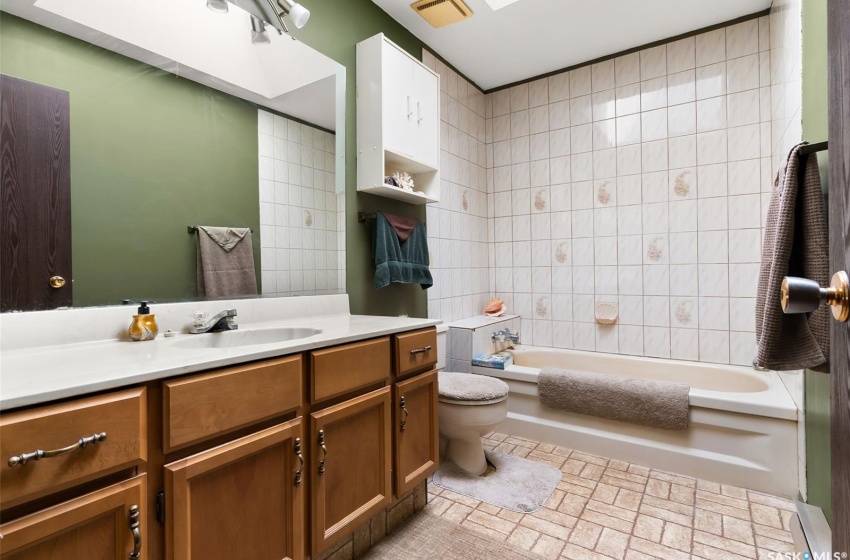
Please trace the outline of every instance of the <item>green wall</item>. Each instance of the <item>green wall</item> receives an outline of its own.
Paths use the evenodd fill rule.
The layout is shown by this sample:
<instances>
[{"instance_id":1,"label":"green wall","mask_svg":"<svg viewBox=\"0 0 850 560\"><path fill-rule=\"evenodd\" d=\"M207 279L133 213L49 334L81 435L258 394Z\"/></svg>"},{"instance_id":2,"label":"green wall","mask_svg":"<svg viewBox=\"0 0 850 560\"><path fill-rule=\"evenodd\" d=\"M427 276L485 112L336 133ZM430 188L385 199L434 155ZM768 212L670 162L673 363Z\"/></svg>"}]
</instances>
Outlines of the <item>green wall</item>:
<instances>
[{"instance_id":1,"label":"green wall","mask_svg":"<svg viewBox=\"0 0 850 560\"><path fill-rule=\"evenodd\" d=\"M427 313L427 300L425 291L415 284L392 284L378 291L373 288L374 266L371 260L370 225L357 222L357 211L383 211L425 219L424 206L414 206L385 198L356 192L356 43L381 32L416 58L421 60L421 50L424 44L369 0L300 0L303 5L311 11L311 18L304 28L292 32L307 44L346 67L347 84L346 91L346 249L347 285L352 313L382 315L406 314L424 318Z\"/></svg>"},{"instance_id":2,"label":"green wall","mask_svg":"<svg viewBox=\"0 0 850 560\"><path fill-rule=\"evenodd\" d=\"M827 52L827 0L805 0L802 4L803 42L803 59L802 112L803 138L813 143L827 140L828 131ZM830 454L830 375L806 370L805 375L805 406L807 481L808 502L823 509L826 517L831 523ZM822 182L825 190L828 186L828 160L826 152L820 152L818 156Z\"/></svg>"},{"instance_id":3,"label":"green wall","mask_svg":"<svg viewBox=\"0 0 850 560\"><path fill-rule=\"evenodd\" d=\"M255 107L247 102L5 13L0 17L0 72L71 92L71 149L74 304L83 306L121 303L121 299L183 300L196 297L195 238L185 231L188 224L222 224L253 227L255 258L259 277L259 213L257 115Z\"/></svg>"}]
</instances>

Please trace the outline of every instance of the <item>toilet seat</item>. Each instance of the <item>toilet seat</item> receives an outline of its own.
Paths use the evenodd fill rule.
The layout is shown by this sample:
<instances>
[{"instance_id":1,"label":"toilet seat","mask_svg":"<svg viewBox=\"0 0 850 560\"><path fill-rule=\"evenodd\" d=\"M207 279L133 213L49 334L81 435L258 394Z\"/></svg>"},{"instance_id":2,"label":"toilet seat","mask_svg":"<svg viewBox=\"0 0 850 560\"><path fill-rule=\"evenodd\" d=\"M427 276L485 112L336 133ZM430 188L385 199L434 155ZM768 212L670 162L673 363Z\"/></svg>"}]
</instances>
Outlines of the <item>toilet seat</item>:
<instances>
[{"instance_id":1,"label":"toilet seat","mask_svg":"<svg viewBox=\"0 0 850 560\"><path fill-rule=\"evenodd\" d=\"M506 400L509 390L508 385L501 380L484 375L442 371L438 373L439 402L446 404L465 406L480 406L500 403Z\"/></svg>"}]
</instances>

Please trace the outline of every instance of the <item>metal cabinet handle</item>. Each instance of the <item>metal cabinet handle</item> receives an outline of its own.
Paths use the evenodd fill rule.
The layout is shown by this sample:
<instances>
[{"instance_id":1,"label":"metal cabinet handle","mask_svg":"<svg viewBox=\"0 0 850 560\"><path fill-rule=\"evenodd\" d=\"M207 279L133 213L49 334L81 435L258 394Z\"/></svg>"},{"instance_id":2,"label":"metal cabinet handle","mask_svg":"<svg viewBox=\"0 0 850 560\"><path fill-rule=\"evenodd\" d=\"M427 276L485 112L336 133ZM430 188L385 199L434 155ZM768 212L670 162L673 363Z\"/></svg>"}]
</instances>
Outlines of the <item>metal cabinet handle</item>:
<instances>
[{"instance_id":1,"label":"metal cabinet handle","mask_svg":"<svg viewBox=\"0 0 850 560\"><path fill-rule=\"evenodd\" d=\"M137 560L140 558L142 546L142 537L140 529L140 519L139 521L140 514L138 505L133 505L130 507L129 522L129 527L133 535L134 547L133 551L129 555L129 560Z\"/></svg>"},{"instance_id":2,"label":"metal cabinet handle","mask_svg":"<svg viewBox=\"0 0 850 560\"><path fill-rule=\"evenodd\" d=\"M421 123L423 119L421 109L421 101L417 101L417 117L418 115L417 123Z\"/></svg>"},{"instance_id":3,"label":"metal cabinet handle","mask_svg":"<svg viewBox=\"0 0 850 560\"><path fill-rule=\"evenodd\" d=\"M404 415L400 425L400 431L404 432L406 429L406 425L409 414L409 412L406 406L405 397L401 395L400 400L400 407Z\"/></svg>"},{"instance_id":4,"label":"metal cabinet handle","mask_svg":"<svg viewBox=\"0 0 850 560\"><path fill-rule=\"evenodd\" d=\"M328 456L328 452L327 448L325 444L325 438L324 431L320 430L318 433L318 445L320 445L322 453L322 457L319 462L318 471L319 475L324 474L326 469L325 464L326 457Z\"/></svg>"},{"instance_id":5,"label":"metal cabinet handle","mask_svg":"<svg viewBox=\"0 0 850 560\"><path fill-rule=\"evenodd\" d=\"M300 467L296 470L294 483L297 488L302 484L302 475L304 463L304 459L302 453L301 442L301 438L295 438L294 447L294 451L300 462Z\"/></svg>"},{"instance_id":6,"label":"metal cabinet handle","mask_svg":"<svg viewBox=\"0 0 850 560\"><path fill-rule=\"evenodd\" d=\"M850 281L846 272L840 271L833 275L830 286L823 289L817 282L808 279L795 277L784 277L781 287L781 305L784 313L788 314L805 313L815 311L824 303L830 305L834 318L845 323L850 317Z\"/></svg>"},{"instance_id":7,"label":"metal cabinet handle","mask_svg":"<svg viewBox=\"0 0 850 560\"><path fill-rule=\"evenodd\" d=\"M413 112L411 108L411 96L407 96L407 116L409 120L412 115L413 115Z\"/></svg>"},{"instance_id":8,"label":"metal cabinet handle","mask_svg":"<svg viewBox=\"0 0 850 560\"><path fill-rule=\"evenodd\" d=\"M416 355L421 353L425 353L429 352L432 348L432 346L428 345L422 348L412 349L410 352L411 355Z\"/></svg>"},{"instance_id":9,"label":"metal cabinet handle","mask_svg":"<svg viewBox=\"0 0 850 560\"><path fill-rule=\"evenodd\" d=\"M18 456L13 456L8 459L8 466L13 467L19 465L24 465L31 461L37 461L41 459L51 458L71 453L86 446L100 443L106 440L107 436L106 432L101 432L88 437L81 437L75 444L59 449L46 451L39 449L30 453L23 453Z\"/></svg>"}]
</instances>

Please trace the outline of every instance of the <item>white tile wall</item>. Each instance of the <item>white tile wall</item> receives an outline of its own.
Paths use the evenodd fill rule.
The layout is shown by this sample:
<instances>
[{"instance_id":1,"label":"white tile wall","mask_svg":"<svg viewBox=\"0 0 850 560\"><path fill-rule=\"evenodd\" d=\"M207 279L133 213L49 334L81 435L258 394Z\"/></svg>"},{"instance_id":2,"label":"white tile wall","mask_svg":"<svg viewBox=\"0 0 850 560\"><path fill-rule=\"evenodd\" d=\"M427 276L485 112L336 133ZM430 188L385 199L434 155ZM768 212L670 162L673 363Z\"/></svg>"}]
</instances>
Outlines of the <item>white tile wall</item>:
<instances>
[{"instance_id":1,"label":"white tile wall","mask_svg":"<svg viewBox=\"0 0 850 560\"><path fill-rule=\"evenodd\" d=\"M345 293L345 193L337 193L335 186L335 138L333 134L282 117L263 110L258 110L262 290L264 295L307 295Z\"/></svg>"},{"instance_id":2,"label":"white tile wall","mask_svg":"<svg viewBox=\"0 0 850 560\"><path fill-rule=\"evenodd\" d=\"M505 299L510 312L521 315L525 343L750 366L755 347L754 305L763 223L775 172L790 147L800 140L800 101L799 0L776 1L772 14L484 96L426 51L423 60L442 75L444 169L450 169L442 188L451 195L427 211L435 285L429 292L429 315L449 321L477 314L492 294ZM601 301L618 303L621 316L615 328L595 324L594 306Z\"/></svg>"},{"instance_id":3,"label":"white tile wall","mask_svg":"<svg viewBox=\"0 0 850 560\"><path fill-rule=\"evenodd\" d=\"M429 316L451 321L480 313L493 290L494 276L491 272L492 233L488 233L488 219L494 199L488 199L486 173L484 94L428 52L423 51L423 62L440 74L441 138L441 203L428 205L426 212L431 269L435 285L427 291ZM540 92L530 92L528 87L520 87L499 97L500 118L496 124L499 129L499 158L525 162L522 171L530 178L532 171L529 155L533 140L530 132L543 126L540 113L529 108ZM502 182L510 182L510 177L501 177Z\"/></svg>"},{"instance_id":4,"label":"white tile wall","mask_svg":"<svg viewBox=\"0 0 850 560\"><path fill-rule=\"evenodd\" d=\"M493 211L493 291L507 302L510 310L521 315L524 342L540 345L746 365L751 364L755 346L754 324L755 280L760 259L763 206L772 183L772 101L770 34L772 19L762 17L485 96L489 192ZM602 301L619 304L620 318L616 327L595 324L594 306Z\"/></svg>"}]
</instances>

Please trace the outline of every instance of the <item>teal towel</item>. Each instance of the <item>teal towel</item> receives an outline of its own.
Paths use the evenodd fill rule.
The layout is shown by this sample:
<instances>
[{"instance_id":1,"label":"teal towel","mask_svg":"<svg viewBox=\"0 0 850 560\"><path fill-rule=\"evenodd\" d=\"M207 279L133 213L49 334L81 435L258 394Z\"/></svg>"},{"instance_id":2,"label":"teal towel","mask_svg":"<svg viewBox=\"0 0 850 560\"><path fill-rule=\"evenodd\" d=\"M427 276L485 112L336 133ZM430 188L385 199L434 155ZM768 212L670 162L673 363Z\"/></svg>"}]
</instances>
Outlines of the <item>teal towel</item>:
<instances>
[{"instance_id":1,"label":"teal towel","mask_svg":"<svg viewBox=\"0 0 850 560\"><path fill-rule=\"evenodd\" d=\"M372 250L376 268L375 275L375 288L379 289L388 285L393 282L408 283L419 283L423 290L433 286L433 279L428 267L429 257L425 228L421 221L417 223L407 240L401 244L394 229L381 213L376 213L376 220L372 232Z\"/></svg>"}]
</instances>

